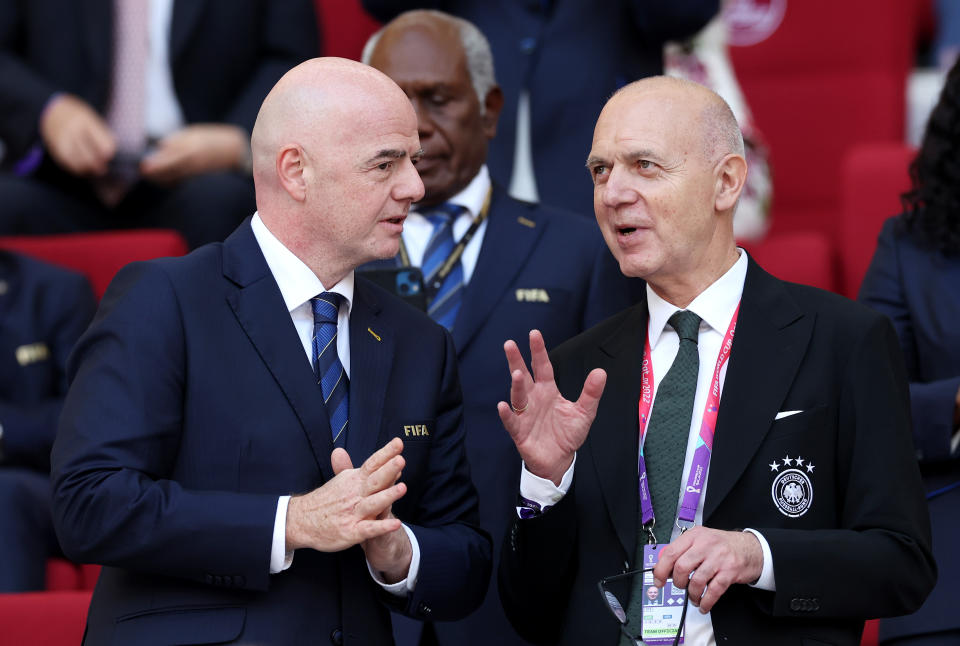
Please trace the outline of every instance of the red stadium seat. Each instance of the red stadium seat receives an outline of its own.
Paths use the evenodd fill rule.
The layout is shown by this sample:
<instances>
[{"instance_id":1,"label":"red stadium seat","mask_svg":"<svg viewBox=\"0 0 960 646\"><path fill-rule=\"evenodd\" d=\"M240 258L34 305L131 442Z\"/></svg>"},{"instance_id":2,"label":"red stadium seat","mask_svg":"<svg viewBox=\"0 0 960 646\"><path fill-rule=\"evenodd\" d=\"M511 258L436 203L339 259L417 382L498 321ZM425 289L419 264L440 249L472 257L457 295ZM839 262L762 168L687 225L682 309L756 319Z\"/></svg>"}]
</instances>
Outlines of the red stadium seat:
<instances>
[{"instance_id":1,"label":"red stadium seat","mask_svg":"<svg viewBox=\"0 0 960 646\"><path fill-rule=\"evenodd\" d=\"M880 142L859 145L852 148L842 161L841 171L842 197L838 237L838 247L842 278L842 293L854 299L872 258L883 222L901 211L899 196L910 187L908 168L915 154L914 150L904 144Z\"/></svg>"},{"instance_id":2,"label":"red stadium seat","mask_svg":"<svg viewBox=\"0 0 960 646\"><path fill-rule=\"evenodd\" d=\"M72 591L70 592L45 592L10 594L0 594L0 646L17 646L21 645L40 646L74 646L80 643L83 636L91 593L87 591Z\"/></svg>"},{"instance_id":3,"label":"red stadium seat","mask_svg":"<svg viewBox=\"0 0 960 646\"><path fill-rule=\"evenodd\" d=\"M47 560L45 589L49 591L90 590L94 588L102 566L91 564L79 565L62 558L52 558Z\"/></svg>"},{"instance_id":4,"label":"red stadium seat","mask_svg":"<svg viewBox=\"0 0 960 646\"><path fill-rule=\"evenodd\" d=\"M832 247L827 237L819 232L808 231L774 234L758 243L741 244L765 270L777 277L787 281L805 284L836 292L836 275L833 265Z\"/></svg>"},{"instance_id":5,"label":"red stadium seat","mask_svg":"<svg viewBox=\"0 0 960 646\"><path fill-rule=\"evenodd\" d=\"M902 142L905 131L905 82L914 60L914 40L924 3L917 0L735 0L727 6L728 24L732 24L730 53L740 85L769 147L774 181L772 232L817 230L833 238L836 234L836 218L840 208L840 164L845 153L854 144L870 141Z\"/></svg>"},{"instance_id":6,"label":"red stadium seat","mask_svg":"<svg viewBox=\"0 0 960 646\"><path fill-rule=\"evenodd\" d=\"M878 642L878 620L868 620L865 625L861 643L861 646L877 646Z\"/></svg>"},{"instance_id":7,"label":"red stadium seat","mask_svg":"<svg viewBox=\"0 0 960 646\"><path fill-rule=\"evenodd\" d=\"M314 0L315 8L319 24L322 56L336 56L356 60L360 59L363 47L370 35L379 28L380 24L363 9L359 0Z\"/></svg>"},{"instance_id":8,"label":"red stadium seat","mask_svg":"<svg viewBox=\"0 0 960 646\"><path fill-rule=\"evenodd\" d=\"M166 256L177 256L185 254L188 248L182 236L177 231L158 229L133 230L37 236L18 236L0 237L0 247L16 251L81 272L87 276L96 295L99 299L117 271L130 262Z\"/></svg>"}]
</instances>

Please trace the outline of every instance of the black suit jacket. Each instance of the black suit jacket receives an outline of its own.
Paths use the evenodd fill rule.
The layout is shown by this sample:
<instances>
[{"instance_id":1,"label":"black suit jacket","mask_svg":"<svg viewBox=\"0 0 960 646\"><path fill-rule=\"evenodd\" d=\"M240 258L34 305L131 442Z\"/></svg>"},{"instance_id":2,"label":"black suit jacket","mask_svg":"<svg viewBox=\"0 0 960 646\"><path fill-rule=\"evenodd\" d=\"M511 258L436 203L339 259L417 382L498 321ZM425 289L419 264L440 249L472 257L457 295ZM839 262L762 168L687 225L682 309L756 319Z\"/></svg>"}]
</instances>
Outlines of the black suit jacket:
<instances>
[{"instance_id":1,"label":"black suit jacket","mask_svg":"<svg viewBox=\"0 0 960 646\"><path fill-rule=\"evenodd\" d=\"M311 0L175 0L170 27L169 57L176 94L187 123L214 122L234 124L250 132L264 97L282 74L301 61L318 54L316 22ZM8 159L15 160L38 140L38 122L41 110L54 92L68 92L79 96L103 114L110 86L112 51L112 0L32 0L0 3L0 139L6 143Z\"/></svg>"},{"instance_id":2,"label":"black suit jacket","mask_svg":"<svg viewBox=\"0 0 960 646\"><path fill-rule=\"evenodd\" d=\"M89 611L86 644L153 644L192 643L294 644L326 641L376 645L390 642L389 606L420 618L456 619L478 606L490 576L490 538L476 528L477 502L463 447L462 404L453 346L448 334L424 315L360 278L356 282L350 318L350 426L345 446L356 466L395 436L404 440L406 494L392 509L415 532L422 554L416 589L403 600L390 597L371 579L360 546L332 554L299 549L289 570L270 576L269 565L278 495L308 492L332 478L330 426L322 395L279 290L247 221L223 243L208 245L185 257L128 265L112 282L95 321L80 341L68 367L71 383L52 456L54 526L66 554L74 560L104 564ZM415 425L429 432L407 433Z\"/></svg>"},{"instance_id":3,"label":"black suit jacket","mask_svg":"<svg viewBox=\"0 0 960 646\"><path fill-rule=\"evenodd\" d=\"M864 618L909 612L923 602L935 579L928 520L910 442L907 391L903 362L892 328L884 318L839 296L772 278L751 260L746 278L734 342L723 391L704 506L704 526L720 529L756 528L765 536L771 548L777 589L775 593L735 585L716 603L711 616L718 644L859 644ZM558 384L567 398L577 395L590 368L605 368L609 377L594 424L578 456L572 487L563 500L536 520L515 520L500 565L500 587L506 610L518 629L536 639L571 644L616 644L619 632L615 621L603 605L596 586L600 578L620 572L633 559L637 526L637 406L640 388L640 363L647 326L647 305L645 300L559 347L552 355ZM811 504L803 515L791 518L779 509L772 497L772 484L789 456L813 463ZM775 421L778 411L804 411Z\"/></svg>"}]
</instances>

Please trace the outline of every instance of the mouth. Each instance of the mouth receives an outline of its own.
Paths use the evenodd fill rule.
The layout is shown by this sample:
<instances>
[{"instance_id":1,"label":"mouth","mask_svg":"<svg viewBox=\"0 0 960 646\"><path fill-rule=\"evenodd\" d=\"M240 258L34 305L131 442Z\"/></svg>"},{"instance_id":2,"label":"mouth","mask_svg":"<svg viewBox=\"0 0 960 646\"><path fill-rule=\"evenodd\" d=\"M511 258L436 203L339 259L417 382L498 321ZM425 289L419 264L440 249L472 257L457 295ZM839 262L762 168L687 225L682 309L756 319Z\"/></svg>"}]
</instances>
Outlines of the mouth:
<instances>
[{"instance_id":1,"label":"mouth","mask_svg":"<svg viewBox=\"0 0 960 646\"><path fill-rule=\"evenodd\" d=\"M387 218L381 220L381 224L385 224L389 228L398 232L402 232L403 226L406 219L406 214Z\"/></svg>"}]
</instances>

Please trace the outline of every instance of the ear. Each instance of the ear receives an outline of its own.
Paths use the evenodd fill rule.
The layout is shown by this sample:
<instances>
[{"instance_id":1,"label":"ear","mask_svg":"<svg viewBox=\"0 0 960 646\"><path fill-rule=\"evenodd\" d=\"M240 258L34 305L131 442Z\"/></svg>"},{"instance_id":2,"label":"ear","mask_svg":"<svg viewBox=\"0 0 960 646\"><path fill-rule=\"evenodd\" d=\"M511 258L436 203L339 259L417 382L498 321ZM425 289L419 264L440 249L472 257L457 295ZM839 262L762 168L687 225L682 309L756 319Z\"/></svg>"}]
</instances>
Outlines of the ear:
<instances>
[{"instance_id":1,"label":"ear","mask_svg":"<svg viewBox=\"0 0 960 646\"><path fill-rule=\"evenodd\" d=\"M747 171L747 164L742 156L734 154L729 154L721 160L717 167L715 206L716 211L721 212L731 211L735 206L744 187Z\"/></svg>"},{"instance_id":2,"label":"ear","mask_svg":"<svg viewBox=\"0 0 960 646\"><path fill-rule=\"evenodd\" d=\"M487 93L484 103L484 113L481 118L483 130L485 135L488 139L492 139L496 135L498 119L504 103L504 98L502 90L499 86L494 86Z\"/></svg>"},{"instance_id":3,"label":"ear","mask_svg":"<svg viewBox=\"0 0 960 646\"><path fill-rule=\"evenodd\" d=\"M288 144L279 150L276 160L276 167L279 183L294 200L301 202L305 200L307 183L304 174L306 163L304 151L298 144Z\"/></svg>"}]
</instances>

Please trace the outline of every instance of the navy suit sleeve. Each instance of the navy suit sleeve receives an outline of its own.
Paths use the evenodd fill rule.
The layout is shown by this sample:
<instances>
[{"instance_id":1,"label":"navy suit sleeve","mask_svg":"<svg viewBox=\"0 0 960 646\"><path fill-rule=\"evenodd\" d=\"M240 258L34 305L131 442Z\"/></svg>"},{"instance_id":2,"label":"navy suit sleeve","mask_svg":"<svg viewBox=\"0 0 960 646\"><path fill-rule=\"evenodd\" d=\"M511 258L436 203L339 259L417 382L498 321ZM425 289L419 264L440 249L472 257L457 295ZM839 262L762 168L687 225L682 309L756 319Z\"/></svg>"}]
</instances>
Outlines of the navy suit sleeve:
<instances>
[{"instance_id":1,"label":"navy suit sleeve","mask_svg":"<svg viewBox=\"0 0 960 646\"><path fill-rule=\"evenodd\" d=\"M845 429L837 446L837 464L846 465L837 480L838 512L837 529L814 529L756 528L767 539L772 552L777 589L772 600L772 613L777 616L796 616L790 602L810 590L824 590L819 611L822 617L883 617L915 611L930 592L936 579L936 568L931 549L929 517L926 506L917 504L924 496L908 433L902 431L910 425L905 372L894 332L887 319L877 316L863 333L850 357L843 376L838 415L838 428ZM856 586L871 594L828 594L826 587L842 581L856 581Z\"/></svg>"},{"instance_id":2,"label":"navy suit sleeve","mask_svg":"<svg viewBox=\"0 0 960 646\"><path fill-rule=\"evenodd\" d=\"M912 319L913 315L905 295L902 262L895 233L895 219L890 219L883 227L873 259L860 288L859 300L889 318L893 324L905 357L910 388L914 443L922 461L944 460L950 458L950 441L954 431L953 424L956 395L960 387L960 374L953 377L925 382L919 380L921 369L915 342Z\"/></svg>"},{"instance_id":3,"label":"navy suit sleeve","mask_svg":"<svg viewBox=\"0 0 960 646\"><path fill-rule=\"evenodd\" d=\"M172 479L185 403L185 335L177 295L166 273L155 263L137 263L122 270L109 288L97 317L80 341L67 369L71 382L52 455L53 507L55 530L66 555L72 559L209 582L214 576L240 587L267 589L270 552L277 496L209 490L188 490Z\"/></svg>"},{"instance_id":4,"label":"navy suit sleeve","mask_svg":"<svg viewBox=\"0 0 960 646\"><path fill-rule=\"evenodd\" d=\"M0 6L0 138L8 148L8 155L12 160L20 157L38 138L39 115L47 101L57 88L30 69L16 52L17 41L23 37L25 31L22 23L21 2L2 2Z\"/></svg>"},{"instance_id":5,"label":"navy suit sleeve","mask_svg":"<svg viewBox=\"0 0 960 646\"><path fill-rule=\"evenodd\" d=\"M420 546L421 560L417 583L402 612L418 619L443 620L460 619L479 606L488 586L492 565L491 538L478 527L478 501L466 457L462 399L457 368L457 357L450 334L442 333L443 348L436 354L443 357L443 377L438 396L436 431L430 451L430 459L423 489L410 526ZM423 352L432 357L430 350L424 348Z\"/></svg>"},{"instance_id":6,"label":"navy suit sleeve","mask_svg":"<svg viewBox=\"0 0 960 646\"><path fill-rule=\"evenodd\" d=\"M260 61L243 90L237 97L227 116L227 121L241 127L250 132L265 96L284 73L305 60L319 55L317 24L312 2L308 0L265 0L261 3L264 14L259 46Z\"/></svg>"},{"instance_id":7,"label":"navy suit sleeve","mask_svg":"<svg viewBox=\"0 0 960 646\"><path fill-rule=\"evenodd\" d=\"M4 429L4 451L6 459L17 464L29 464L46 471L49 467L49 456L66 392L66 367L69 354L92 318L96 307L96 301L88 282L82 275L59 271L43 286L37 286L37 294L24 294L44 322L45 328L37 331L38 336L48 347L57 377L51 391L46 393L41 402L28 404L13 400L0 400L0 421ZM27 281L28 287L34 283Z\"/></svg>"}]
</instances>

